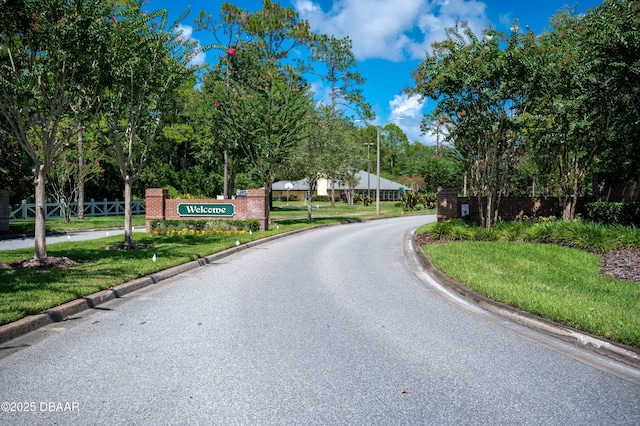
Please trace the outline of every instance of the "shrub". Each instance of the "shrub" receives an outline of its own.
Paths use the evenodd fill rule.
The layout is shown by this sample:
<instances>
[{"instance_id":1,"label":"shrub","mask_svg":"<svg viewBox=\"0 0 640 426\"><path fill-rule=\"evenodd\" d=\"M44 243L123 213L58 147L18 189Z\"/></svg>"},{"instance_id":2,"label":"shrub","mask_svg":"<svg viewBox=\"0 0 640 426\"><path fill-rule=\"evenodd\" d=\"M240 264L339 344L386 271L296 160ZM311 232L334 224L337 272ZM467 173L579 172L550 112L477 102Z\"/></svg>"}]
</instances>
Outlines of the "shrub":
<instances>
[{"instance_id":1,"label":"shrub","mask_svg":"<svg viewBox=\"0 0 640 426\"><path fill-rule=\"evenodd\" d=\"M317 195L313 197L312 198L312 202L329 202L330 200L329 196L321 195Z\"/></svg>"},{"instance_id":2,"label":"shrub","mask_svg":"<svg viewBox=\"0 0 640 426\"><path fill-rule=\"evenodd\" d=\"M230 225L234 227L238 230L250 231L255 232L260 230L260 224L258 220L250 219L252 220L229 220Z\"/></svg>"},{"instance_id":3,"label":"shrub","mask_svg":"<svg viewBox=\"0 0 640 426\"><path fill-rule=\"evenodd\" d=\"M586 204L585 208L587 220L599 223L606 224L633 225L640 226L640 203L620 202L595 202Z\"/></svg>"},{"instance_id":4,"label":"shrub","mask_svg":"<svg viewBox=\"0 0 640 426\"><path fill-rule=\"evenodd\" d=\"M157 219L150 222L150 232L163 233L174 231L190 230L197 231L257 231L261 228L258 220L163 220Z\"/></svg>"},{"instance_id":5,"label":"shrub","mask_svg":"<svg viewBox=\"0 0 640 426\"><path fill-rule=\"evenodd\" d=\"M603 253L623 248L640 247L640 229L618 225L607 225L577 220L570 222L564 222L559 220L536 222L532 221L510 222L500 222L490 229L484 229L477 225L458 219L433 224L427 232L436 240L504 241L520 241L538 243L554 244L569 247L573 247L592 252Z\"/></svg>"},{"instance_id":6,"label":"shrub","mask_svg":"<svg viewBox=\"0 0 640 426\"><path fill-rule=\"evenodd\" d=\"M418 205L422 205L424 209L430 208L434 208L437 202L437 194L433 193L418 192L410 191L405 191L402 196L402 203L404 210L411 211L419 209Z\"/></svg>"},{"instance_id":7,"label":"shrub","mask_svg":"<svg viewBox=\"0 0 640 426\"><path fill-rule=\"evenodd\" d=\"M282 195L280 196L279 197L279 201L284 202L293 201L297 201L298 199L297 195L290 195L287 197L286 195Z\"/></svg>"}]
</instances>

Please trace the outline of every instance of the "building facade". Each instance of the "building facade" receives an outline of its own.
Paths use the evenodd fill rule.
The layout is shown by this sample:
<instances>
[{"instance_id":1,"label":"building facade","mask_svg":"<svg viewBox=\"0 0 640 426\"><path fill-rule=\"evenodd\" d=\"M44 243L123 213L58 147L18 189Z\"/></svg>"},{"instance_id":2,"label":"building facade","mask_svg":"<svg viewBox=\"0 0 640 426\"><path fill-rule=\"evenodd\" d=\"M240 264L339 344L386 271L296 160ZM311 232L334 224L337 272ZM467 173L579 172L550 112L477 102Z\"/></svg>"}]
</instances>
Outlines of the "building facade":
<instances>
[{"instance_id":1,"label":"building facade","mask_svg":"<svg viewBox=\"0 0 640 426\"><path fill-rule=\"evenodd\" d=\"M339 180L319 179L316 190L309 194L309 186L306 179L295 181L279 181L274 183L272 187L272 195L274 200L290 200L294 198L298 201L307 201L309 197L322 196L326 196L331 197L332 189L332 182L336 200L340 200L349 191L353 189L355 195L375 199L377 186L377 175L369 173L365 171L360 171L356 173L358 184L352 189ZM411 189L399 183L380 177L380 201L399 201L402 197L402 192Z\"/></svg>"}]
</instances>

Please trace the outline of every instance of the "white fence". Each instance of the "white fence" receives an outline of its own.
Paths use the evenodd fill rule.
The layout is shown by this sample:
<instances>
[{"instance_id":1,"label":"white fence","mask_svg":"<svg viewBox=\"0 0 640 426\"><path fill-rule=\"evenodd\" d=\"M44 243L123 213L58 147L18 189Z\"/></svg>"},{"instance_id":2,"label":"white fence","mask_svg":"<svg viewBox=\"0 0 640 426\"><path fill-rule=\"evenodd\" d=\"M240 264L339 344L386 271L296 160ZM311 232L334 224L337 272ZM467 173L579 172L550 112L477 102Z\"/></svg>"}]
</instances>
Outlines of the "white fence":
<instances>
[{"instance_id":1,"label":"white fence","mask_svg":"<svg viewBox=\"0 0 640 426\"><path fill-rule=\"evenodd\" d=\"M106 198L99 202L92 199L84 202L84 216L111 216L124 215L125 208L124 202L117 199L109 202ZM26 202L24 199L21 204L14 210L10 208L9 220L31 220L35 219L35 204ZM64 218L64 212L65 206L60 203L45 203L45 212L46 218ZM145 200L132 201L132 214L145 214ZM77 218L77 203L71 203L72 216Z\"/></svg>"}]
</instances>

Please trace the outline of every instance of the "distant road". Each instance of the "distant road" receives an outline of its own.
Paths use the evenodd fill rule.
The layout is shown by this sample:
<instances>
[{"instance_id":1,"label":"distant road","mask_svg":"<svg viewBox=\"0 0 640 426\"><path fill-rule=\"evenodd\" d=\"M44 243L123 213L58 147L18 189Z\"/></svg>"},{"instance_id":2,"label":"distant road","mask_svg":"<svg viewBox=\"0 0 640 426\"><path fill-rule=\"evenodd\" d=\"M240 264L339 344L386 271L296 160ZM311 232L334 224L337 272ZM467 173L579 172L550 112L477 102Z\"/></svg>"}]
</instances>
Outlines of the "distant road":
<instances>
[{"instance_id":1,"label":"distant road","mask_svg":"<svg viewBox=\"0 0 640 426\"><path fill-rule=\"evenodd\" d=\"M313 425L640 425L640 384L605 372L537 343L535 336L512 333L506 319L484 320L480 314L445 301L419 277L408 251L410 232L436 216L412 216L321 228L264 243L149 287L26 337L8 343L0 352L0 425L168 424Z\"/></svg>"},{"instance_id":2,"label":"distant road","mask_svg":"<svg viewBox=\"0 0 640 426\"><path fill-rule=\"evenodd\" d=\"M85 231L70 232L63 234L56 234L48 235L46 238L47 245L67 241L81 241L102 238L106 236L120 235L124 234L124 229L109 229L107 230ZM35 242L33 237L29 237L25 238L15 238L4 240L0 240L0 250L10 250L24 248L34 247ZM139 227L140 232L144 231L143 227ZM134 226L134 233L136 231Z\"/></svg>"}]
</instances>

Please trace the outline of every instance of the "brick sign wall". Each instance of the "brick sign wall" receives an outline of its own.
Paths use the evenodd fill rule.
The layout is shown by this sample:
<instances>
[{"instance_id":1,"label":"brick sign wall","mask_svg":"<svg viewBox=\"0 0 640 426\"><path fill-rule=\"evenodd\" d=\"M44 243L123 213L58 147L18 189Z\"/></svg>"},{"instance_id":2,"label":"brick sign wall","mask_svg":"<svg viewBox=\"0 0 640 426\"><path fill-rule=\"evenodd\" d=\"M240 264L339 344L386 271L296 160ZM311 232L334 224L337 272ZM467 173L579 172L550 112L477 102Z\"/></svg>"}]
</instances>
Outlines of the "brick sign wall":
<instances>
[{"instance_id":1,"label":"brick sign wall","mask_svg":"<svg viewBox=\"0 0 640 426\"><path fill-rule=\"evenodd\" d=\"M562 205L561 200L557 197L538 198L516 197L502 197L498 213L499 219L504 221L521 220L524 216L531 217L544 217L562 215ZM453 187L439 187L438 194L437 219L439 223L450 219L462 217L462 205L468 206L468 213L471 218L478 222L480 218L477 197L458 197L458 189ZM579 197L576 209L576 213L584 213L584 207L586 203L594 201L593 197Z\"/></svg>"},{"instance_id":2,"label":"brick sign wall","mask_svg":"<svg viewBox=\"0 0 640 426\"><path fill-rule=\"evenodd\" d=\"M150 224L152 220L190 220L213 219L258 220L262 230L268 230L269 216L268 191L264 188L246 190L246 197L231 200L201 199L169 199L168 190L159 188L148 188L146 192L146 230L150 232Z\"/></svg>"}]
</instances>

